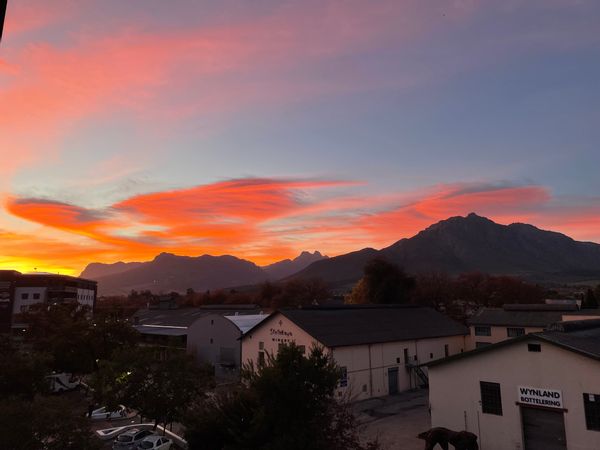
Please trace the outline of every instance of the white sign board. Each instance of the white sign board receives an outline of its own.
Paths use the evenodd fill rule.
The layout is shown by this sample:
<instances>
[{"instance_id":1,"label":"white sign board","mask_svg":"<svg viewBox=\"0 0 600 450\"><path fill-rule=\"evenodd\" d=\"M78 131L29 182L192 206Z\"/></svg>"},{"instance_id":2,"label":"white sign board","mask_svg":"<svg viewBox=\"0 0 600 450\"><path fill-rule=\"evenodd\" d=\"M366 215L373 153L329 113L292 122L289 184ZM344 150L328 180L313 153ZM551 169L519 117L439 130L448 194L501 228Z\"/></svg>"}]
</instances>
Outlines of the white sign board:
<instances>
[{"instance_id":1,"label":"white sign board","mask_svg":"<svg viewBox=\"0 0 600 450\"><path fill-rule=\"evenodd\" d=\"M562 391L558 390L539 388L522 386L518 386L518 402L525 405L537 406L563 409Z\"/></svg>"}]
</instances>

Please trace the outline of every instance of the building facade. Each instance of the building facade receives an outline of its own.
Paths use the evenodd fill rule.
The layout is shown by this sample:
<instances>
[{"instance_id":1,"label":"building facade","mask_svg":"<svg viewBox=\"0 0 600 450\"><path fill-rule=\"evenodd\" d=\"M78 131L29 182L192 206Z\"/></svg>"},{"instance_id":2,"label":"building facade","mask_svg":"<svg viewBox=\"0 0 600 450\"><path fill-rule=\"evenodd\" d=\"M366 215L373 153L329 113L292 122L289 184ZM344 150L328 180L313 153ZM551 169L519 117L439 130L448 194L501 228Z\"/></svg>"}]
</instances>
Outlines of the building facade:
<instances>
[{"instance_id":1,"label":"building facade","mask_svg":"<svg viewBox=\"0 0 600 450\"><path fill-rule=\"evenodd\" d=\"M542 332L548 324L563 320L564 315L578 312L577 304L507 304L500 308L481 308L469 321L470 336L466 347L470 350L524 335L529 333Z\"/></svg>"},{"instance_id":2,"label":"building facade","mask_svg":"<svg viewBox=\"0 0 600 450\"><path fill-rule=\"evenodd\" d=\"M431 363L429 367L429 389L432 426L469 431L479 436L480 448L487 450L591 450L600 448L600 320L586 320L557 323L550 326L548 331L523 336Z\"/></svg>"},{"instance_id":3,"label":"building facade","mask_svg":"<svg viewBox=\"0 0 600 450\"><path fill-rule=\"evenodd\" d=\"M421 368L423 363L463 352L467 328L431 308L377 305L363 306L315 307L296 309L285 309L278 311L249 331L242 337L242 362L257 365L264 363L268 355L275 355L281 346L293 342L307 353L313 346L322 347L342 369L343 374L337 394L356 400L393 394L406 390L427 385L427 369Z\"/></svg>"},{"instance_id":4,"label":"building facade","mask_svg":"<svg viewBox=\"0 0 600 450\"><path fill-rule=\"evenodd\" d=\"M44 273L23 274L16 271L0 271L0 332L9 332L13 328L21 328L25 325L19 321L19 316L35 304L42 303L52 304L72 302L87 306L93 311L96 303L97 289L97 283L91 280L63 275Z\"/></svg>"}]
</instances>

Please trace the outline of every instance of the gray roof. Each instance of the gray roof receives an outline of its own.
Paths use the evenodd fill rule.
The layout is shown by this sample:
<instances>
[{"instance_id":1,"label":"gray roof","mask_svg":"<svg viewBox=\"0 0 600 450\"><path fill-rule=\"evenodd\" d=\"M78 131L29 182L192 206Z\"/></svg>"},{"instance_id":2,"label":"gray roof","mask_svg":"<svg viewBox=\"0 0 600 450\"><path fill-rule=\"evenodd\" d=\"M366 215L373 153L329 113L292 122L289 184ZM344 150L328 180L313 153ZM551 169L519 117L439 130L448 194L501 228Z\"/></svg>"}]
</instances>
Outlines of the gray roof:
<instances>
[{"instance_id":1,"label":"gray roof","mask_svg":"<svg viewBox=\"0 0 600 450\"><path fill-rule=\"evenodd\" d=\"M307 307L300 309L283 309L278 311L301 328L322 344L328 347L335 347L376 343L391 342L468 334L467 328L461 324L442 314L430 308L422 307L398 305L348 305L337 307ZM259 327L269 321L264 321L256 327Z\"/></svg>"},{"instance_id":2,"label":"gray roof","mask_svg":"<svg viewBox=\"0 0 600 450\"><path fill-rule=\"evenodd\" d=\"M600 361L600 319L590 319L577 321L559 322L549 325L547 330L541 332L528 334L517 338L509 339L473 350L468 352L458 354L431 362L425 365L432 366L442 365L455 361L485 353L504 347L521 343L525 341L536 340L541 340L565 349L588 357Z\"/></svg>"},{"instance_id":3,"label":"gray roof","mask_svg":"<svg viewBox=\"0 0 600 450\"><path fill-rule=\"evenodd\" d=\"M134 325L135 329L142 334L149 335L177 336L183 336L187 335L187 327L173 327L158 325Z\"/></svg>"},{"instance_id":4,"label":"gray roof","mask_svg":"<svg viewBox=\"0 0 600 450\"><path fill-rule=\"evenodd\" d=\"M502 308L481 308L469 321L470 325L481 326L479 325L496 326L543 327L555 322L561 321L563 315L576 310L572 305L506 305Z\"/></svg>"},{"instance_id":5,"label":"gray roof","mask_svg":"<svg viewBox=\"0 0 600 450\"><path fill-rule=\"evenodd\" d=\"M231 315L258 314L262 310L256 305L212 305L211 306L169 309L152 309L144 308L139 310L132 316L132 320L135 325L157 325L181 327L188 327L198 318L210 314Z\"/></svg>"},{"instance_id":6,"label":"gray roof","mask_svg":"<svg viewBox=\"0 0 600 450\"><path fill-rule=\"evenodd\" d=\"M257 315L238 315L232 316L228 315L223 317L229 320L240 329L241 333L245 334L251 329L270 316L267 314L259 314Z\"/></svg>"}]
</instances>

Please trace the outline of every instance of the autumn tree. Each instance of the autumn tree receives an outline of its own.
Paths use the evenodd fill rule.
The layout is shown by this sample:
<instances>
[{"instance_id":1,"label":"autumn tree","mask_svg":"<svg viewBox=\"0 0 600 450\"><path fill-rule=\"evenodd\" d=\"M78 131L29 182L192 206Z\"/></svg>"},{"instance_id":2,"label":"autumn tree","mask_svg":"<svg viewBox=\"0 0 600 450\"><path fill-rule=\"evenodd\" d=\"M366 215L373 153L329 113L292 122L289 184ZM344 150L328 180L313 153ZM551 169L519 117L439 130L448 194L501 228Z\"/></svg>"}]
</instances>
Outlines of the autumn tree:
<instances>
[{"instance_id":1,"label":"autumn tree","mask_svg":"<svg viewBox=\"0 0 600 450\"><path fill-rule=\"evenodd\" d=\"M400 267L381 258L375 258L366 264L364 268L364 276L358 283L353 290L348 299L349 303L372 303L381 304L408 303L410 300L411 292L415 285L415 278L408 276Z\"/></svg>"}]
</instances>

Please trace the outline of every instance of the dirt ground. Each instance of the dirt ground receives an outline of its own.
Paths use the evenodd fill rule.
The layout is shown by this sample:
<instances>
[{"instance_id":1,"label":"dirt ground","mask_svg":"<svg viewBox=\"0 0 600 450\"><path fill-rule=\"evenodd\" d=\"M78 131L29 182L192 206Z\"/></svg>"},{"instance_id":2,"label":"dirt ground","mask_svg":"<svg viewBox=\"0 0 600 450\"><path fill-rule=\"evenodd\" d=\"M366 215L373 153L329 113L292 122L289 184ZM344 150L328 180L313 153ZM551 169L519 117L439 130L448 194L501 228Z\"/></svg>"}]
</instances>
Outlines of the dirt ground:
<instances>
[{"instance_id":1,"label":"dirt ground","mask_svg":"<svg viewBox=\"0 0 600 450\"><path fill-rule=\"evenodd\" d=\"M382 450L423 450L425 442L416 438L417 434L430 428L430 417L428 407L428 390L419 390L401 393L397 395L374 399L365 400L354 405L354 410L361 425L361 435L370 440L377 439L382 446Z\"/></svg>"}]
</instances>

